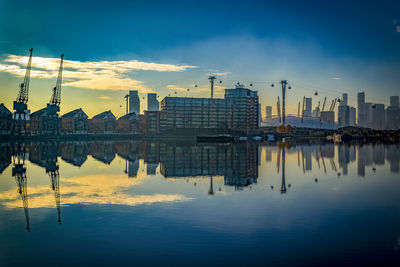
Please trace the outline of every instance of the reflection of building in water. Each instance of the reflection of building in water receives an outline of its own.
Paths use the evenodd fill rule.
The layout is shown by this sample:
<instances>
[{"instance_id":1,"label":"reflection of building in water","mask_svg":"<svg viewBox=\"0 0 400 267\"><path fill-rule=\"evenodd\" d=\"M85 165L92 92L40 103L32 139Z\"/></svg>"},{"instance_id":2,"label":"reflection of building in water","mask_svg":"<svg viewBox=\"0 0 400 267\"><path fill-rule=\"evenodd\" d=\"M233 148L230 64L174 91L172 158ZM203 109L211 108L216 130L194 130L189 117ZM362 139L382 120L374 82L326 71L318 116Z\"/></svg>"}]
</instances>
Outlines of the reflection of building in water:
<instances>
[{"instance_id":1,"label":"reflection of building in water","mask_svg":"<svg viewBox=\"0 0 400 267\"><path fill-rule=\"evenodd\" d=\"M389 160L390 167L390 171L394 173L399 173L400 153L400 149L399 145L393 145L387 146L380 144L382 145L368 145L358 146L357 161L358 159L358 175L364 177L365 175L365 166L381 165L385 165L385 159Z\"/></svg>"},{"instance_id":2,"label":"reflection of building in water","mask_svg":"<svg viewBox=\"0 0 400 267\"><path fill-rule=\"evenodd\" d=\"M339 145L338 150L338 156L339 168L342 168L342 171L343 175L347 175L348 171L348 164L350 161L350 155L349 146L347 145Z\"/></svg>"},{"instance_id":3,"label":"reflection of building in water","mask_svg":"<svg viewBox=\"0 0 400 267\"><path fill-rule=\"evenodd\" d=\"M86 161L88 152L87 151L87 143L85 142L69 142L65 143L62 143L59 145L60 149L60 153L63 160L75 166L82 166L82 164Z\"/></svg>"},{"instance_id":4,"label":"reflection of building in water","mask_svg":"<svg viewBox=\"0 0 400 267\"><path fill-rule=\"evenodd\" d=\"M154 175L156 174L156 170L158 166L158 164L156 163L147 163L147 175Z\"/></svg>"},{"instance_id":5,"label":"reflection of building in water","mask_svg":"<svg viewBox=\"0 0 400 267\"><path fill-rule=\"evenodd\" d=\"M0 143L0 175L11 163L11 145L8 143Z\"/></svg>"},{"instance_id":6,"label":"reflection of building in water","mask_svg":"<svg viewBox=\"0 0 400 267\"><path fill-rule=\"evenodd\" d=\"M257 181L258 173L258 153L257 146L252 144L245 143L232 145L218 144L214 145L200 144L195 145L191 144L160 144L160 171L164 177L182 177L205 176L224 176L225 184L235 186L239 189L244 186L251 184Z\"/></svg>"},{"instance_id":7,"label":"reflection of building in water","mask_svg":"<svg viewBox=\"0 0 400 267\"><path fill-rule=\"evenodd\" d=\"M397 143L397 145L389 146L387 148L387 160L389 161L390 167L390 171L394 173L399 173L400 153L400 147Z\"/></svg>"},{"instance_id":8,"label":"reflection of building in water","mask_svg":"<svg viewBox=\"0 0 400 267\"><path fill-rule=\"evenodd\" d=\"M129 175L127 176L130 177L136 177L138 172L139 166L139 143L133 142L116 142L115 145L116 150L118 155L122 158L126 160L125 164L125 168L124 172Z\"/></svg>"},{"instance_id":9,"label":"reflection of building in water","mask_svg":"<svg viewBox=\"0 0 400 267\"><path fill-rule=\"evenodd\" d=\"M92 142L88 144L88 148L89 152L92 156L94 158L106 164L110 164L115 157L116 151L115 146L114 148L114 143L110 141L104 141L102 142Z\"/></svg>"},{"instance_id":10,"label":"reflection of building in water","mask_svg":"<svg viewBox=\"0 0 400 267\"><path fill-rule=\"evenodd\" d=\"M272 160L272 151L268 148L267 147L265 151L266 153L266 162L271 162Z\"/></svg>"}]
</instances>

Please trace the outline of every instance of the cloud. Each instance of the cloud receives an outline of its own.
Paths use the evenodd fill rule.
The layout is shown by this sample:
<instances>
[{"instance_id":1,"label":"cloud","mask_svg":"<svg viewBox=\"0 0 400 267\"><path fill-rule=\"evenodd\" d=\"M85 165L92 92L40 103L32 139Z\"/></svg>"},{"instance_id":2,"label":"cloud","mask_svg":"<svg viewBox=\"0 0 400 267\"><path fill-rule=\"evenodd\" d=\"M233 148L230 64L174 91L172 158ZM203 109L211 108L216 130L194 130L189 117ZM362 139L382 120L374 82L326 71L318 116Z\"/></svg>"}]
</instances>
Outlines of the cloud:
<instances>
[{"instance_id":1,"label":"cloud","mask_svg":"<svg viewBox=\"0 0 400 267\"><path fill-rule=\"evenodd\" d=\"M330 79L335 80L341 80L341 78L339 77L333 77Z\"/></svg>"},{"instance_id":2,"label":"cloud","mask_svg":"<svg viewBox=\"0 0 400 267\"><path fill-rule=\"evenodd\" d=\"M399 33L400 33L400 26L397 26L396 28L396 32Z\"/></svg>"},{"instance_id":3,"label":"cloud","mask_svg":"<svg viewBox=\"0 0 400 267\"><path fill-rule=\"evenodd\" d=\"M99 99L106 100L111 100L112 98L113 97L102 95L98 97Z\"/></svg>"},{"instance_id":4,"label":"cloud","mask_svg":"<svg viewBox=\"0 0 400 267\"><path fill-rule=\"evenodd\" d=\"M167 85L166 88L170 90L183 92L187 92L187 89L189 88L178 87L180 86L174 85Z\"/></svg>"},{"instance_id":5,"label":"cloud","mask_svg":"<svg viewBox=\"0 0 400 267\"><path fill-rule=\"evenodd\" d=\"M146 87L142 81L133 79L129 76L129 72L136 71L177 72L181 72L188 69L197 68L196 66L184 65L164 64L149 62L142 62L137 60L121 61L83 61L64 60L63 81L63 86L67 86L99 90L137 90L142 93L153 92L150 88ZM32 57L32 65L31 78L56 79L60 61L58 58ZM25 69L28 59L26 56L8 55L3 62L0 63L0 72L6 72L19 77L25 76Z\"/></svg>"},{"instance_id":6,"label":"cloud","mask_svg":"<svg viewBox=\"0 0 400 267\"><path fill-rule=\"evenodd\" d=\"M212 73L211 74L211 75L220 76L226 76L232 72L214 72Z\"/></svg>"}]
</instances>

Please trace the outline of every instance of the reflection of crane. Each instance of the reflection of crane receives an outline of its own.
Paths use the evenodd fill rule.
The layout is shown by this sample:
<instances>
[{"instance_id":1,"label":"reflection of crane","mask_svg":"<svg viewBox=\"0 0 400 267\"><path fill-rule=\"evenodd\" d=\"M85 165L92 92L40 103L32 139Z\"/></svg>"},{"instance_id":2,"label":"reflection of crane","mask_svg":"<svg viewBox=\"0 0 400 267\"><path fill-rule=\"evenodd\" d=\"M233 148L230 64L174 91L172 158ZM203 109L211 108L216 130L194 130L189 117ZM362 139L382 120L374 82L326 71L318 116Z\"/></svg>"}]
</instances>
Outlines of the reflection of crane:
<instances>
[{"instance_id":1,"label":"reflection of crane","mask_svg":"<svg viewBox=\"0 0 400 267\"><path fill-rule=\"evenodd\" d=\"M59 166L57 165L56 164L55 169L48 171L48 174L50 178L51 183L51 187L54 193L55 197L56 205L58 216L58 224L61 224L61 218L60 201L60 197L59 178Z\"/></svg>"},{"instance_id":2,"label":"reflection of crane","mask_svg":"<svg viewBox=\"0 0 400 267\"><path fill-rule=\"evenodd\" d=\"M13 102L14 115L12 127L12 133L19 135L26 132L26 124L28 112L27 110L27 106L29 91L30 75L31 71L32 55L33 48L30 49L30 54L27 66L23 83L20 84L20 89L16 101Z\"/></svg>"},{"instance_id":3,"label":"reflection of crane","mask_svg":"<svg viewBox=\"0 0 400 267\"><path fill-rule=\"evenodd\" d=\"M210 176L210 187L208 193L210 195L214 195L213 184L213 176Z\"/></svg>"},{"instance_id":4,"label":"reflection of crane","mask_svg":"<svg viewBox=\"0 0 400 267\"><path fill-rule=\"evenodd\" d=\"M28 203L27 184L26 169L24 166L25 158L26 154L25 147L24 145L22 148L20 143L19 142L16 146L16 151L14 151L13 156L13 161L12 176L15 177L16 183L18 188L18 192L22 200L25 215L26 223L26 228L28 232L30 231L29 214ZM12 147L15 148L15 146Z\"/></svg>"},{"instance_id":5,"label":"reflection of crane","mask_svg":"<svg viewBox=\"0 0 400 267\"><path fill-rule=\"evenodd\" d=\"M287 189L286 191L285 173L285 148L283 148L282 151L282 181L281 190L281 194L286 193Z\"/></svg>"}]
</instances>

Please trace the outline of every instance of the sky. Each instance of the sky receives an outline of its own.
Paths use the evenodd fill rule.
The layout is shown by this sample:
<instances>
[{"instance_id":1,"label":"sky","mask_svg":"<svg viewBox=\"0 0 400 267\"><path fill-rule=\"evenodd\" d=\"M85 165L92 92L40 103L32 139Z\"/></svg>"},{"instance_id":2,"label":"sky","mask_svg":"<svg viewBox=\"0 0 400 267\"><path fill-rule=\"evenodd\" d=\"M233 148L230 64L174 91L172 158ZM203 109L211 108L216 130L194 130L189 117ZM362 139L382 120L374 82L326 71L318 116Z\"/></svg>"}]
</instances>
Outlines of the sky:
<instances>
[{"instance_id":1,"label":"sky","mask_svg":"<svg viewBox=\"0 0 400 267\"><path fill-rule=\"evenodd\" d=\"M64 67L61 100L61 115L76 108L82 108L90 117L109 109L117 116L121 116L125 110L124 96L131 90L139 90L142 111L147 108L147 92L158 92L160 100L167 96L206 97L210 95L208 76L217 75L216 97L223 97L225 88L233 88L237 81L259 92L263 113L266 105L272 105L274 114L278 95L280 95L279 80L286 79L292 88L287 94L288 113L297 114L297 104L304 96L313 98L314 106L326 96L329 102L343 93L349 93L349 104L356 106L357 92L365 91L368 102L389 104L389 95L400 95L400 1L229 1L74 1L18 1L0 0L0 101L11 109L24 75L30 48L34 48L28 106L33 112L47 105L51 96L51 89L55 86L60 54L64 54Z\"/></svg>"}]
</instances>

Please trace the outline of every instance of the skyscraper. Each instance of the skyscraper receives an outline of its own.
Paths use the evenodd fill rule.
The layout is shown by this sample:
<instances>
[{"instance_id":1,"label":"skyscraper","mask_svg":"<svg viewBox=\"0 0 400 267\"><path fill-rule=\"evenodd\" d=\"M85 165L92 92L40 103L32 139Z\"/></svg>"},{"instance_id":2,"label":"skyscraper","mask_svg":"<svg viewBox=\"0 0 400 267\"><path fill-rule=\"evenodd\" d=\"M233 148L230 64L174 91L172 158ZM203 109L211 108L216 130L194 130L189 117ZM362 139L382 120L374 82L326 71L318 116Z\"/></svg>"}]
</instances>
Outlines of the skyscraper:
<instances>
[{"instance_id":1,"label":"skyscraper","mask_svg":"<svg viewBox=\"0 0 400 267\"><path fill-rule=\"evenodd\" d=\"M390 107L394 107L399 108L399 96L390 96Z\"/></svg>"},{"instance_id":2,"label":"skyscraper","mask_svg":"<svg viewBox=\"0 0 400 267\"><path fill-rule=\"evenodd\" d=\"M157 94L155 93L148 93L147 100L147 110L150 111L159 111L159 101L157 99Z\"/></svg>"},{"instance_id":3,"label":"skyscraper","mask_svg":"<svg viewBox=\"0 0 400 267\"><path fill-rule=\"evenodd\" d=\"M357 122L359 126L367 126L365 125L366 121L365 106L365 92L359 92L358 95L358 101L357 105L358 111L358 122Z\"/></svg>"},{"instance_id":4,"label":"skyscraper","mask_svg":"<svg viewBox=\"0 0 400 267\"><path fill-rule=\"evenodd\" d=\"M348 95L347 93L343 93L342 96L342 102L341 100L340 105L342 105L347 106L348 104Z\"/></svg>"},{"instance_id":5,"label":"skyscraper","mask_svg":"<svg viewBox=\"0 0 400 267\"><path fill-rule=\"evenodd\" d=\"M267 118L272 116L272 106L266 106L266 118Z\"/></svg>"},{"instance_id":6,"label":"skyscraper","mask_svg":"<svg viewBox=\"0 0 400 267\"><path fill-rule=\"evenodd\" d=\"M344 127L349 125L350 117L350 107L346 105L342 104L338 106L338 123L340 127Z\"/></svg>"},{"instance_id":7,"label":"skyscraper","mask_svg":"<svg viewBox=\"0 0 400 267\"><path fill-rule=\"evenodd\" d=\"M385 126L385 111L384 104L375 104L372 108L372 128L377 129L383 129Z\"/></svg>"},{"instance_id":8,"label":"skyscraper","mask_svg":"<svg viewBox=\"0 0 400 267\"><path fill-rule=\"evenodd\" d=\"M129 93L129 113L134 113L138 115L140 114L140 100L138 95L138 91L136 90L130 90Z\"/></svg>"},{"instance_id":9,"label":"skyscraper","mask_svg":"<svg viewBox=\"0 0 400 267\"><path fill-rule=\"evenodd\" d=\"M356 124L356 108L352 107L349 107L349 126L355 126Z\"/></svg>"}]
</instances>

